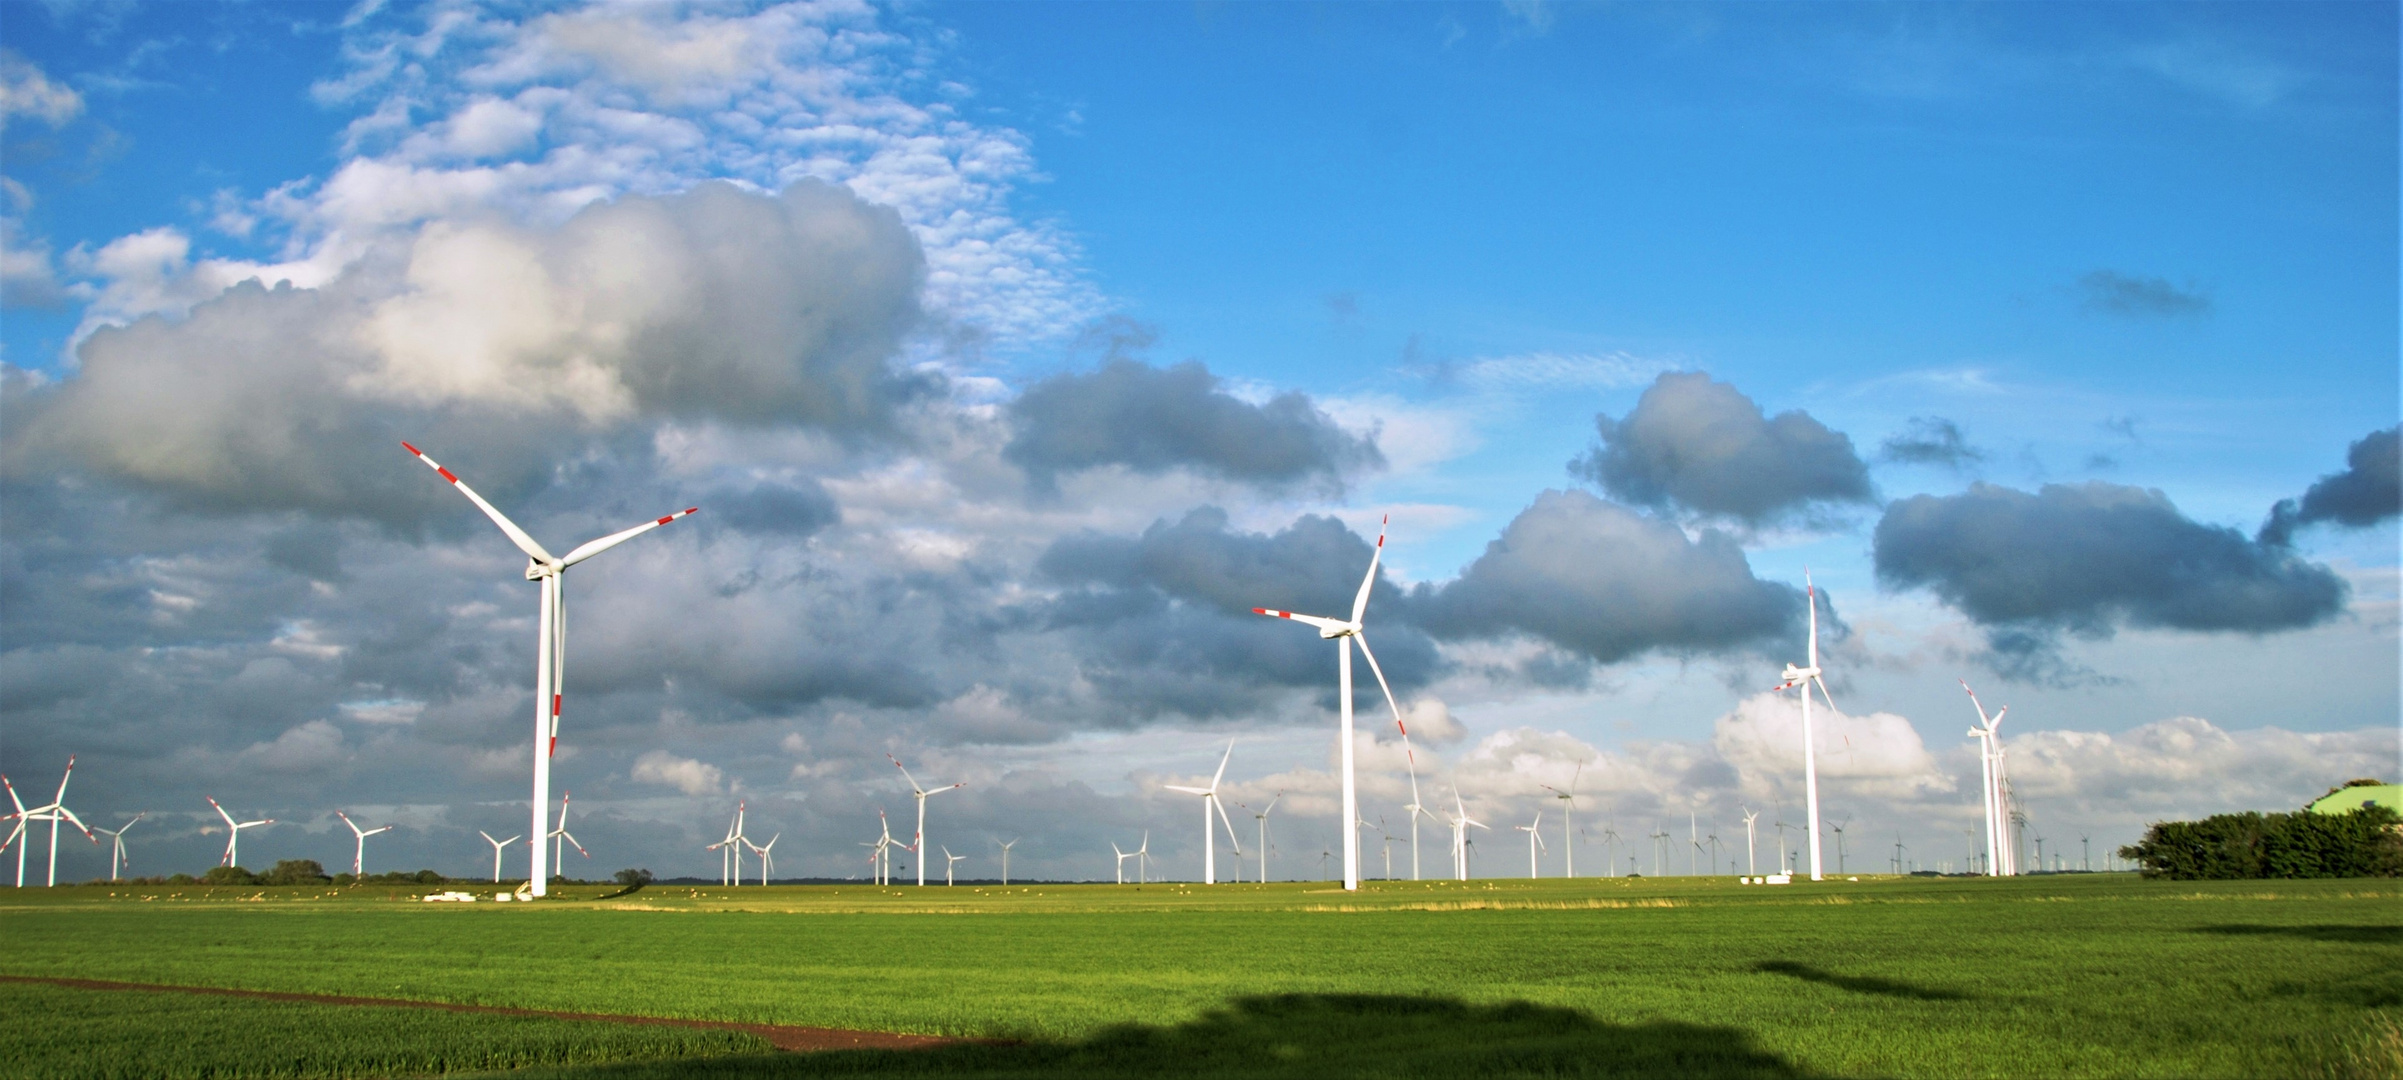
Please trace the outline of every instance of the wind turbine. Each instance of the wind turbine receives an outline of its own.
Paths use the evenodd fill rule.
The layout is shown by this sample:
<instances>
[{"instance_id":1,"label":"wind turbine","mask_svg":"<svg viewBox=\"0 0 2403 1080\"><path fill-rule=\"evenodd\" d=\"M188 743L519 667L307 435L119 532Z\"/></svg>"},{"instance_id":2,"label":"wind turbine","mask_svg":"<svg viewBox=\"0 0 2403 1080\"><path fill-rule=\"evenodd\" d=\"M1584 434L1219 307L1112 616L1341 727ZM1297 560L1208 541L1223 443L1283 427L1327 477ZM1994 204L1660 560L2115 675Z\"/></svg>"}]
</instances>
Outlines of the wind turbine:
<instances>
[{"instance_id":1,"label":"wind turbine","mask_svg":"<svg viewBox=\"0 0 2403 1080\"><path fill-rule=\"evenodd\" d=\"M888 759L896 765L910 785L917 806L917 829L911 844L906 849L920 856L917 866L917 884L922 888L925 884L925 860L921 851L925 820L926 800L933 795L964 787L964 782L954 784L947 788L938 788L930 791L919 788L916 781L893 755L888 754Z\"/></svg>"},{"instance_id":2,"label":"wind turbine","mask_svg":"<svg viewBox=\"0 0 2403 1080\"><path fill-rule=\"evenodd\" d=\"M698 511L696 506L584 543L562 556L554 556L455 475L406 441L403 447L434 470L472 502L530 559L523 577L540 585L536 658L532 796L532 835L538 839L531 847L530 890L532 897L545 897L548 877L544 851L538 838L544 837L551 759L555 752L564 692L564 575L569 568L635 537Z\"/></svg>"},{"instance_id":3,"label":"wind turbine","mask_svg":"<svg viewBox=\"0 0 2403 1080\"><path fill-rule=\"evenodd\" d=\"M780 832L772 836L766 845L751 844L746 837L743 841L759 859L760 867L760 886L767 884L772 870L772 848L780 837Z\"/></svg>"},{"instance_id":4,"label":"wind turbine","mask_svg":"<svg viewBox=\"0 0 2403 1080\"><path fill-rule=\"evenodd\" d=\"M1740 806L1747 830L1747 875L1757 875L1756 854L1756 824L1758 813Z\"/></svg>"},{"instance_id":5,"label":"wind turbine","mask_svg":"<svg viewBox=\"0 0 2403 1080\"><path fill-rule=\"evenodd\" d=\"M947 847L943 847L942 850L946 858L946 887L954 885L953 868L957 862L968 856L954 855L948 851Z\"/></svg>"},{"instance_id":6,"label":"wind turbine","mask_svg":"<svg viewBox=\"0 0 2403 1080\"><path fill-rule=\"evenodd\" d=\"M1269 878L1268 860L1269 854L1269 846L1266 827L1266 822L1276 803L1280 801L1283 793L1279 791L1263 810L1252 814L1258 822L1260 837L1259 853L1261 862L1259 881L1264 884ZM1239 803L1239 808L1250 809ZM1415 874L1415 848L1414 850L1414 876Z\"/></svg>"},{"instance_id":7,"label":"wind turbine","mask_svg":"<svg viewBox=\"0 0 2403 1080\"><path fill-rule=\"evenodd\" d=\"M2002 752L1998 729L2008 710L2008 705L1989 716L1964 680L1959 680L1979 716L1979 724L1967 733L1981 743L1982 798L1989 854L1988 869L1989 876L2007 876L2016 873L2016 861L2007 850L2010 846L2007 836L2007 812L2003 801Z\"/></svg>"},{"instance_id":8,"label":"wind turbine","mask_svg":"<svg viewBox=\"0 0 2403 1080\"><path fill-rule=\"evenodd\" d=\"M1666 858L1667 848L1667 841L1670 836L1656 821L1656 832L1650 835L1654 845L1655 869L1655 877L1663 876L1663 865Z\"/></svg>"},{"instance_id":9,"label":"wind turbine","mask_svg":"<svg viewBox=\"0 0 2403 1080\"><path fill-rule=\"evenodd\" d=\"M1399 724L1402 717L1389 685L1363 635L1362 622L1381 558L1387 519L1382 521L1371 564L1358 589L1348 621L1265 608L1253 608L1254 613L1301 622L1316 627L1322 639L1336 642L1339 654L1340 747L1342 771L1342 819L1348 823L1359 820L1354 769L1351 645L1356 641L1374 673ZM1359 886L1359 855L1357 826L1346 825L1343 844L1343 888L1356 891Z\"/></svg>"},{"instance_id":10,"label":"wind turbine","mask_svg":"<svg viewBox=\"0 0 2403 1080\"><path fill-rule=\"evenodd\" d=\"M1412 880L1421 880L1418 834L1418 818L1423 815L1430 820L1438 820L1437 816L1422 805L1415 769L1415 755L1405 726L1397 714L1396 722L1404 746L1411 788L1411 802L1404 808L1409 812L1410 822ZM1263 841L1263 858L1265 867L1265 841Z\"/></svg>"},{"instance_id":11,"label":"wind turbine","mask_svg":"<svg viewBox=\"0 0 2403 1080\"><path fill-rule=\"evenodd\" d=\"M1021 838L1015 838L1009 842L999 844L1002 852L1001 871L1001 884L1006 887L1009 882L1009 860L1010 850Z\"/></svg>"},{"instance_id":12,"label":"wind turbine","mask_svg":"<svg viewBox=\"0 0 2403 1080\"><path fill-rule=\"evenodd\" d=\"M0 777L0 785L4 785L15 807L18 824L12 834L12 841L22 836L23 842L19 847L17 886L22 888L25 849L30 843L29 825L36 821L48 821L50 826L48 886L56 885L56 856L60 820L71 821L97 846L97 837L74 813L63 806L63 796L70 780L75 759L71 754L53 803L27 810L5 777Z\"/></svg>"},{"instance_id":13,"label":"wind turbine","mask_svg":"<svg viewBox=\"0 0 2403 1080\"><path fill-rule=\"evenodd\" d=\"M1385 871L1385 880L1393 880L1391 847L1394 838L1385 824L1385 818L1381 815L1376 826L1382 842L1382 852ZM1364 829L1368 825L1364 820L1359 823Z\"/></svg>"},{"instance_id":14,"label":"wind turbine","mask_svg":"<svg viewBox=\"0 0 2403 1080\"><path fill-rule=\"evenodd\" d=\"M1718 876L1720 872L1719 850L1720 839L1716 834L1716 823L1715 820L1713 829L1705 835L1705 842L1710 850L1713 868L1713 876Z\"/></svg>"},{"instance_id":15,"label":"wind turbine","mask_svg":"<svg viewBox=\"0 0 2403 1080\"><path fill-rule=\"evenodd\" d=\"M1836 844L1838 852L1839 877L1845 873L1845 850L1844 831L1849 822L1850 818L1848 814L1844 820L1831 826L1836 838Z\"/></svg>"},{"instance_id":16,"label":"wind turbine","mask_svg":"<svg viewBox=\"0 0 2403 1080\"><path fill-rule=\"evenodd\" d=\"M356 840L353 869L352 873L355 878L363 875L363 856L364 838L391 830L396 826L388 825L370 830L361 830L343 811L337 811L337 815L354 832Z\"/></svg>"},{"instance_id":17,"label":"wind turbine","mask_svg":"<svg viewBox=\"0 0 2403 1080\"><path fill-rule=\"evenodd\" d=\"M566 826L568 806L570 793L563 790L561 809L558 827L547 834L545 838L553 840L554 847L552 872L557 874L563 864L563 846L576 846L581 856L589 859L589 854L569 833ZM739 859L738 855L737 878L735 883L739 885Z\"/></svg>"},{"instance_id":18,"label":"wind turbine","mask_svg":"<svg viewBox=\"0 0 2403 1080\"><path fill-rule=\"evenodd\" d=\"M880 836L873 846L872 858L876 860L877 870L876 878L879 885L890 885L890 856L894 841L889 831L889 824L885 811L879 807Z\"/></svg>"},{"instance_id":19,"label":"wind turbine","mask_svg":"<svg viewBox=\"0 0 2403 1080\"><path fill-rule=\"evenodd\" d=\"M1541 786L1555 793L1555 797L1563 801L1564 827L1564 877L1575 878L1573 853L1574 845L1573 802L1578 779L1585 763L1580 761L1573 773L1571 783L1566 791L1546 784Z\"/></svg>"},{"instance_id":20,"label":"wind turbine","mask_svg":"<svg viewBox=\"0 0 2403 1080\"><path fill-rule=\"evenodd\" d=\"M1214 811L1229 833L1231 843L1235 845L1237 857L1241 857L1239 843L1218 799L1217 789L1229 760L1234 743L1232 739L1220 765L1209 786L1205 788L1176 785L1163 785L1168 790L1201 796L1204 825L1205 852L1203 884L1215 884L1215 861L1214 832L1207 827Z\"/></svg>"},{"instance_id":21,"label":"wind turbine","mask_svg":"<svg viewBox=\"0 0 2403 1080\"><path fill-rule=\"evenodd\" d=\"M1143 834L1142 843L1135 854L1138 862L1139 885L1148 883L1148 829Z\"/></svg>"},{"instance_id":22,"label":"wind turbine","mask_svg":"<svg viewBox=\"0 0 2403 1080\"><path fill-rule=\"evenodd\" d=\"M1116 884L1123 885L1123 864L1126 859L1136 857L1138 853L1122 851L1113 841L1111 845L1116 859Z\"/></svg>"},{"instance_id":23,"label":"wind turbine","mask_svg":"<svg viewBox=\"0 0 2403 1080\"><path fill-rule=\"evenodd\" d=\"M506 846L514 843L522 837L513 836L505 840L498 840L492 837L487 833L479 829L479 833L494 849L494 861L493 882L498 883L501 879L503 854Z\"/></svg>"},{"instance_id":24,"label":"wind turbine","mask_svg":"<svg viewBox=\"0 0 2403 1080\"><path fill-rule=\"evenodd\" d=\"M1606 876L1615 877L1615 845L1623 840L1615 830L1615 824L1606 823L1603 838L1606 848Z\"/></svg>"},{"instance_id":25,"label":"wind turbine","mask_svg":"<svg viewBox=\"0 0 2403 1080\"><path fill-rule=\"evenodd\" d=\"M1899 831L1895 845L1895 855L1893 859L1894 867L1894 873L1899 877L1903 872L1903 853L1907 850L1902 841Z\"/></svg>"},{"instance_id":26,"label":"wind turbine","mask_svg":"<svg viewBox=\"0 0 2403 1080\"><path fill-rule=\"evenodd\" d=\"M1774 827L1779 830L1779 857L1780 873L1790 875L1791 871L1788 860L1788 849L1786 841L1786 830L1792 827L1787 823L1779 821L1774 823Z\"/></svg>"},{"instance_id":27,"label":"wind turbine","mask_svg":"<svg viewBox=\"0 0 2403 1080\"><path fill-rule=\"evenodd\" d=\"M240 829L269 825L275 823L273 818L237 823L232 815L228 812L211 797L204 797L226 822L228 829L228 844L221 861L221 865L230 866L238 866L238 837Z\"/></svg>"},{"instance_id":28,"label":"wind turbine","mask_svg":"<svg viewBox=\"0 0 2403 1080\"><path fill-rule=\"evenodd\" d=\"M721 850L721 881L722 885L739 886L741 845L749 842L743 831L747 799L738 801L738 811L730 820L728 831L723 839L717 843L705 846L704 850ZM564 822L564 800L562 818Z\"/></svg>"},{"instance_id":29,"label":"wind turbine","mask_svg":"<svg viewBox=\"0 0 2403 1080\"><path fill-rule=\"evenodd\" d=\"M1466 813L1463 801L1455 786L1455 800L1457 815L1447 820L1453 831L1452 852L1456 880L1467 881L1469 872L1467 850L1468 846L1467 828L1472 826L1490 831L1490 827L1469 817Z\"/></svg>"},{"instance_id":30,"label":"wind turbine","mask_svg":"<svg viewBox=\"0 0 2403 1080\"><path fill-rule=\"evenodd\" d=\"M1832 712L1835 708L1821 678L1816 631L1815 589L1806 570L1806 601L1809 609L1807 665L1802 667L1787 663L1781 676L1786 681L1776 689L1781 691L1799 686L1802 690L1803 741L1804 746L1806 810L1808 823L1810 876L1813 881L1823 880L1818 797L1813 736L1811 687L1816 686Z\"/></svg>"},{"instance_id":31,"label":"wind turbine","mask_svg":"<svg viewBox=\"0 0 2403 1080\"><path fill-rule=\"evenodd\" d=\"M116 881L121 877L120 864L128 862L125 845L121 834L147 814L143 812L136 815L122 824L117 829L97 828L94 831L112 836L111 872L110 881Z\"/></svg>"},{"instance_id":32,"label":"wind turbine","mask_svg":"<svg viewBox=\"0 0 2403 1080\"><path fill-rule=\"evenodd\" d=\"M1540 838L1540 823L1542 810L1540 810L1529 826L1512 826L1515 830L1528 832L1530 843L1529 851L1530 857L1530 879L1540 878L1538 870L1538 848L1544 846Z\"/></svg>"}]
</instances>

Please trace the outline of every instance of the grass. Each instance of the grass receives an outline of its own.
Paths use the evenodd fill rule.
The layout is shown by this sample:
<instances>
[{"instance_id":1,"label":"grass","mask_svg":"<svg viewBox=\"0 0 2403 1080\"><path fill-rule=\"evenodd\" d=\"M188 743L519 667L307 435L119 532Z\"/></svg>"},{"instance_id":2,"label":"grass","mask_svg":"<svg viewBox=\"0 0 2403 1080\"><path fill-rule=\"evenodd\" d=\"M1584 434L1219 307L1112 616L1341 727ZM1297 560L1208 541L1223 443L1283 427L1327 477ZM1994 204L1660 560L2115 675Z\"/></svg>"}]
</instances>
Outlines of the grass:
<instances>
[{"instance_id":1,"label":"grass","mask_svg":"<svg viewBox=\"0 0 2403 1080\"><path fill-rule=\"evenodd\" d=\"M1018 1045L772 1056L699 1050L671 1061L576 1066L560 1076L1063 1075L1069 1073L1216 1075L2248 1076L2403 1076L2403 886L2391 881L2176 883L2098 875L2001 881L1896 879L1765 888L1717 880L1376 883L1354 895L1319 885L1165 886L652 888L606 901L597 887L537 906L404 904L395 890L76 887L0 894L0 973L1003 1038ZM0 1028L0 1076L42 1050L16 1042L39 1023Z\"/></svg>"}]
</instances>

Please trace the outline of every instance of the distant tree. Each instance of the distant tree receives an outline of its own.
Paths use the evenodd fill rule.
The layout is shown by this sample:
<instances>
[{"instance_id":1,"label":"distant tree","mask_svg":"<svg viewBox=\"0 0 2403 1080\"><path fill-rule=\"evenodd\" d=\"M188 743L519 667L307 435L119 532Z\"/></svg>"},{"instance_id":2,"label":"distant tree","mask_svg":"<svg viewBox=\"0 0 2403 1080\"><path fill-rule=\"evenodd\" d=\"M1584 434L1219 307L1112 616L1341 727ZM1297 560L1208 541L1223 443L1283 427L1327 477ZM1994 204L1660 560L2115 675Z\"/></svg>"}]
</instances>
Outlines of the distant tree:
<instances>
[{"instance_id":1,"label":"distant tree","mask_svg":"<svg viewBox=\"0 0 2403 1080\"><path fill-rule=\"evenodd\" d=\"M439 872L429 869L422 869L414 875L413 879L416 883L425 884L442 884L446 879Z\"/></svg>"},{"instance_id":2,"label":"distant tree","mask_svg":"<svg viewBox=\"0 0 2403 1080\"><path fill-rule=\"evenodd\" d=\"M280 860L273 868L258 876L258 883L266 885L315 885L329 883L331 879L315 859Z\"/></svg>"},{"instance_id":3,"label":"distant tree","mask_svg":"<svg viewBox=\"0 0 2403 1080\"><path fill-rule=\"evenodd\" d=\"M179 885L197 884L197 879L186 873L178 872L166 878L164 884Z\"/></svg>"},{"instance_id":4,"label":"distant tree","mask_svg":"<svg viewBox=\"0 0 2403 1080\"><path fill-rule=\"evenodd\" d=\"M2219 880L2276 878L2403 877L2403 818L2389 807L2371 806L2340 814L2250 812L2209 816L2199 821L2155 823L2138 844L2119 849L2121 857L2141 864L2143 876L2181 880Z\"/></svg>"},{"instance_id":5,"label":"distant tree","mask_svg":"<svg viewBox=\"0 0 2403 1080\"><path fill-rule=\"evenodd\" d=\"M618 884L630 887L647 884L655 880L653 873L647 869L629 868L615 872L614 879Z\"/></svg>"},{"instance_id":6,"label":"distant tree","mask_svg":"<svg viewBox=\"0 0 2403 1080\"><path fill-rule=\"evenodd\" d=\"M345 887L355 884L358 879L353 875L347 872L339 872L332 875L332 884L339 887Z\"/></svg>"},{"instance_id":7,"label":"distant tree","mask_svg":"<svg viewBox=\"0 0 2403 1080\"><path fill-rule=\"evenodd\" d=\"M218 866L210 869L199 879L199 883L214 885L254 885L260 883L258 876L239 866Z\"/></svg>"}]
</instances>

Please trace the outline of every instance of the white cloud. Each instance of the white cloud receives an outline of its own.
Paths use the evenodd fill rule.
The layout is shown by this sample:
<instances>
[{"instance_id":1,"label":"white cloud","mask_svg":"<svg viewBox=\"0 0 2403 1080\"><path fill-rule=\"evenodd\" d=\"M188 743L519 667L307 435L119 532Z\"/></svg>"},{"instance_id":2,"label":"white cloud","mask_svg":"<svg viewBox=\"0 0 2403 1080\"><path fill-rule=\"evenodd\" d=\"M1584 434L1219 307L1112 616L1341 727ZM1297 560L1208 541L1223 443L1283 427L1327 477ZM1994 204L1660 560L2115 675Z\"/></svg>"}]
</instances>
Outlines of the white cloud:
<instances>
[{"instance_id":1,"label":"white cloud","mask_svg":"<svg viewBox=\"0 0 2403 1080\"><path fill-rule=\"evenodd\" d=\"M1929 797L1953 792L1957 783L1940 769L1908 719L1885 711L1857 717L1823 707L1814 710L1813 737L1817 770L1825 795L1835 793L1902 799ZM1798 797L1803 764L1801 703L1797 694L1761 693L1746 699L1714 725L1712 748L1746 777L1748 794Z\"/></svg>"},{"instance_id":2,"label":"white cloud","mask_svg":"<svg viewBox=\"0 0 2403 1080\"><path fill-rule=\"evenodd\" d=\"M84 101L72 88L53 81L38 67L12 52L0 50L0 132L16 116L32 117L54 127L62 126L81 112Z\"/></svg>"},{"instance_id":3,"label":"white cloud","mask_svg":"<svg viewBox=\"0 0 2403 1080\"><path fill-rule=\"evenodd\" d=\"M339 765L349 757L349 748L342 730L326 720L312 720L285 731L272 741L256 743L242 751L235 763L237 767L253 767L281 773L320 773Z\"/></svg>"},{"instance_id":4,"label":"white cloud","mask_svg":"<svg viewBox=\"0 0 2403 1080\"><path fill-rule=\"evenodd\" d=\"M1493 390L1526 390L1556 388L1617 389L1647 384L1662 373L1681 369L1676 361L1638 356L1621 350L1604 353L1569 353L1539 351L1496 357L1477 358L1449 368L1450 377L1474 388Z\"/></svg>"},{"instance_id":5,"label":"white cloud","mask_svg":"<svg viewBox=\"0 0 2403 1080\"><path fill-rule=\"evenodd\" d=\"M664 750L654 750L646 753L636 760L630 773L632 780L673 787L687 795L695 796L712 794L721 790L723 775L721 768L692 759L677 757Z\"/></svg>"}]
</instances>

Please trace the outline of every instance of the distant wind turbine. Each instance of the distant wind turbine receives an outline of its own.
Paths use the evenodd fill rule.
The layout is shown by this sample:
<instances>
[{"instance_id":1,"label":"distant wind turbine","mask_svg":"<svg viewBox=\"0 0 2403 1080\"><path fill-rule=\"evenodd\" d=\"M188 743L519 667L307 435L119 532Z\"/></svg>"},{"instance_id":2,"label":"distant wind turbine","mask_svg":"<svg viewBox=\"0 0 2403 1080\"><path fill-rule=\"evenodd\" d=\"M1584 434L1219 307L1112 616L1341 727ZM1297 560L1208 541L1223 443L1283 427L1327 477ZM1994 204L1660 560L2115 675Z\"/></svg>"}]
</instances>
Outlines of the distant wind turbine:
<instances>
[{"instance_id":1,"label":"distant wind turbine","mask_svg":"<svg viewBox=\"0 0 2403 1080\"><path fill-rule=\"evenodd\" d=\"M1014 844L1020 841L1018 837L1008 842L999 844L1002 853L1001 860L1001 884L1006 887L1009 883L1009 863L1010 851Z\"/></svg>"},{"instance_id":2,"label":"distant wind turbine","mask_svg":"<svg viewBox=\"0 0 2403 1080\"><path fill-rule=\"evenodd\" d=\"M937 788L931 791L920 788L906 768L892 755L888 754L888 759L896 765L910 785L917 809L917 829L907 849L919 857L917 867L917 886L925 886L925 859L922 850L927 799L931 796L964 787L964 781L945 788Z\"/></svg>"},{"instance_id":3,"label":"distant wind turbine","mask_svg":"<svg viewBox=\"0 0 2403 1080\"><path fill-rule=\"evenodd\" d=\"M122 823L117 829L95 828L96 832L112 836L111 872L110 881L121 880L120 865L129 863L122 834L147 814L143 812Z\"/></svg>"},{"instance_id":4,"label":"distant wind turbine","mask_svg":"<svg viewBox=\"0 0 2403 1080\"><path fill-rule=\"evenodd\" d=\"M1259 880L1262 884L1269 880L1269 868L1268 863L1270 847L1268 840L1266 822L1276 803L1281 800L1283 792L1279 792L1274 796L1269 804L1261 810L1252 814L1258 822L1260 841L1259 845L1260 861ZM1248 806L1239 803L1239 807L1248 810Z\"/></svg>"},{"instance_id":5,"label":"distant wind turbine","mask_svg":"<svg viewBox=\"0 0 2403 1080\"><path fill-rule=\"evenodd\" d=\"M552 871L557 874L562 872L564 846L575 846L583 857L589 859L589 854L567 830L567 816L570 793L563 790L558 827L547 834L546 838L552 840L554 846ZM739 860L738 856L738 875L735 883L739 885ZM534 846L539 849L539 844Z\"/></svg>"},{"instance_id":6,"label":"distant wind turbine","mask_svg":"<svg viewBox=\"0 0 2403 1080\"><path fill-rule=\"evenodd\" d=\"M766 885L772 872L772 848L780 837L780 832L772 836L765 845L751 844L747 838L743 841L759 859L759 882L761 886Z\"/></svg>"},{"instance_id":7,"label":"distant wind turbine","mask_svg":"<svg viewBox=\"0 0 2403 1080\"><path fill-rule=\"evenodd\" d=\"M1785 681L1777 690L1800 687L1802 694L1803 744L1805 764L1805 788L1808 829L1810 876L1813 881L1822 880L1819 803L1813 734L1811 689L1816 686L1822 698L1827 699L1831 713L1835 708L1823 682L1817 643L1815 589L1806 570L1806 602L1808 606L1808 625L1807 664L1800 668L1788 662L1781 676Z\"/></svg>"},{"instance_id":8,"label":"distant wind turbine","mask_svg":"<svg viewBox=\"0 0 2403 1080\"><path fill-rule=\"evenodd\" d=\"M4 786L12 801L18 823L11 835L11 841L19 841L17 879L17 887L23 887L24 854L31 840L29 826L35 821L48 821L50 825L48 886L56 886L56 860L59 824L62 820L72 822L96 846L98 841L89 828L70 810L64 807L63 798L72 774L75 758L71 755L52 803L27 810L4 776L0 776L0 786Z\"/></svg>"},{"instance_id":9,"label":"distant wind turbine","mask_svg":"<svg viewBox=\"0 0 2403 1080\"><path fill-rule=\"evenodd\" d=\"M1528 832L1530 843L1529 851L1530 859L1530 879L1540 878L1538 863L1538 848L1544 846L1540 836L1541 809L1529 825L1513 826L1515 830Z\"/></svg>"},{"instance_id":10,"label":"distant wind turbine","mask_svg":"<svg viewBox=\"0 0 2403 1080\"><path fill-rule=\"evenodd\" d=\"M503 853L507 845L517 842L522 837L513 836L505 840L499 840L491 837L489 833L479 830L479 835L494 847L494 859L493 880L496 884L501 881Z\"/></svg>"},{"instance_id":11,"label":"distant wind turbine","mask_svg":"<svg viewBox=\"0 0 2403 1080\"><path fill-rule=\"evenodd\" d=\"M1490 831L1490 827L1469 817L1466 813L1464 802L1455 786L1456 815L1448 819L1453 831L1452 851L1456 880L1465 881L1469 879L1468 838L1467 829L1472 826Z\"/></svg>"},{"instance_id":12,"label":"distant wind turbine","mask_svg":"<svg viewBox=\"0 0 2403 1080\"><path fill-rule=\"evenodd\" d=\"M1577 781L1581 774L1584 762L1580 761L1573 773L1570 785L1566 790L1548 785L1541 785L1563 802L1564 877L1574 878L1574 835L1573 812Z\"/></svg>"},{"instance_id":13,"label":"distant wind turbine","mask_svg":"<svg viewBox=\"0 0 2403 1080\"><path fill-rule=\"evenodd\" d=\"M941 848L946 859L945 886L950 886L954 885L953 869L957 862L968 857L961 855L954 855L948 851L947 847Z\"/></svg>"},{"instance_id":14,"label":"distant wind turbine","mask_svg":"<svg viewBox=\"0 0 2403 1080\"><path fill-rule=\"evenodd\" d=\"M366 837L392 830L396 826L388 825L369 830L363 830L342 811L337 811L337 816L354 832L356 841L352 874L355 878L363 875L363 855L364 841Z\"/></svg>"},{"instance_id":15,"label":"distant wind turbine","mask_svg":"<svg viewBox=\"0 0 2403 1080\"><path fill-rule=\"evenodd\" d=\"M1740 806L1747 831L1747 875L1757 875L1756 852L1756 824L1758 813Z\"/></svg>"},{"instance_id":16,"label":"distant wind turbine","mask_svg":"<svg viewBox=\"0 0 2403 1080\"><path fill-rule=\"evenodd\" d=\"M253 827L261 827L275 823L275 819L263 819L246 822L239 822L211 797L204 797L226 822L228 830L228 843L220 865L231 866L238 866L238 838L240 830Z\"/></svg>"},{"instance_id":17,"label":"distant wind turbine","mask_svg":"<svg viewBox=\"0 0 2403 1080\"><path fill-rule=\"evenodd\" d=\"M533 897L545 897L548 877L541 838L545 837L551 758L555 753L564 693L564 577L567 569L635 537L698 511L695 506L583 544L561 556L554 556L456 476L405 440L402 446L469 498L530 559L523 576L540 584L539 597L532 794L532 847L529 890Z\"/></svg>"},{"instance_id":18,"label":"distant wind turbine","mask_svg":"<svg viewBox=\"0 0 2403 1080\"><path fill-rule=\"evenodd\" d=\"M2008 710L2008 705L1989 716L1965 680L1959 680L1979 716L1979 724L1967 733L1981 743L1982 799L1989 855L1988 872L1990 876L2010 876L2017 873L2016 859L2008 835L2008 814L2004 797L2003 752L1998 729Z\"/></svg>"},{"instance_id":19,"label":"distant wind turbine","mask_svg":"<svg viewBox=\"0 0 2403 1080\"><path fill-rule=\"evenodd\" d=\"M728 831L722 840L714 844L705 846L704 850L719 850L721 854L721 885L738 886L740 875L741 844L749 842L743 831L748 799L739 801L737 813L730 819Z\"/></svg>"},{"instance_id":20,"label":"distant wind turbine","mask_svg":"<svg viewBox=\"0 0 2403 1080\"><path fill-rule=\"evenodd\" d=\"M1214 839L1215 831L1208 828L1214 812L1219 820L1224 824L1239 860L1240 847L1218 797L1218 787L1231 756L1234 743L1232 739L1208 788L1177 785L1164 785L1166 790L1201 796L1202 802L1201 810L1204 823L1204 851L1203 884L1216 884Z\"/></svg>"}]
</instances>

